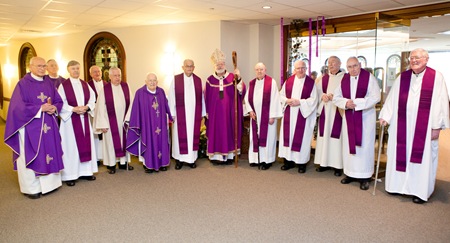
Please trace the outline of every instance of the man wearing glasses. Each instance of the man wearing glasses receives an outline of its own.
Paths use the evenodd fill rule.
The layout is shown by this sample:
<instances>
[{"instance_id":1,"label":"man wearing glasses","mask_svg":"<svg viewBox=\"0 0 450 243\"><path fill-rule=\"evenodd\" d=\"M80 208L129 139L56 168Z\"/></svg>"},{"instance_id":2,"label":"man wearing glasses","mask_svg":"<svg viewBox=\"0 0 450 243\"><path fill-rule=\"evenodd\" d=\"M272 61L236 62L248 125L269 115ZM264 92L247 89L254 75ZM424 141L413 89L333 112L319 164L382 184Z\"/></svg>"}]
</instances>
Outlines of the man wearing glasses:
<instances>
[{"instance_id":1,"label":"man wearing glasses","mask_svg":"<svg viewBox=\"0 0 450 243\"><path fill-rule=\"evenodd\" d=\"M426 202L434 190L438 160L438 137L441 129L449 128L449 101L445 82L442 74L427 66L429 56L427 51L422 49L415 49L410 54L410 70L402 72L395 82L380 113L379 119L381 125L389 125L389 135L387 154L387 163L385 188L388 193L409 195L413 196L412 201L419 204Z\"/></svg>"}]
</instances>

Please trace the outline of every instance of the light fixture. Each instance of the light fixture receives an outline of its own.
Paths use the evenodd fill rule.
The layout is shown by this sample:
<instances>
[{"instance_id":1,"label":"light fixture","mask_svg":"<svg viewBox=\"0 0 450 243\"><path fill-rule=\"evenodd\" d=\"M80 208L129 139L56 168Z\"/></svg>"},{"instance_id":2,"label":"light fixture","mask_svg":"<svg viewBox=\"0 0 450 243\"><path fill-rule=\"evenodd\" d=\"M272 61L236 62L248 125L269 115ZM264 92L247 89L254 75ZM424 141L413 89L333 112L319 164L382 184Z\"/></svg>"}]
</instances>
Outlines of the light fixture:
<instances>
[{"instance_id":1,"label":"light fixture","mask_svg":"<svg viewBox=\"0 0 450 243\"><path fill-rule=\"evenodd\" d=\"M445 31L437 33L438 34L446 35L450 35L450 30L446 30L448 31Z\"/></svg>"},{"instance_id":2,"label":"light fixture","mask_svg":"<svg viewBox=\"0 0 450 243\"><path fill-rule=\"evenodd\" d=\"M271 9L272 7L268 5L266 5L261 8L268 10L266 9Z\"/></svg>"}]
</instances>

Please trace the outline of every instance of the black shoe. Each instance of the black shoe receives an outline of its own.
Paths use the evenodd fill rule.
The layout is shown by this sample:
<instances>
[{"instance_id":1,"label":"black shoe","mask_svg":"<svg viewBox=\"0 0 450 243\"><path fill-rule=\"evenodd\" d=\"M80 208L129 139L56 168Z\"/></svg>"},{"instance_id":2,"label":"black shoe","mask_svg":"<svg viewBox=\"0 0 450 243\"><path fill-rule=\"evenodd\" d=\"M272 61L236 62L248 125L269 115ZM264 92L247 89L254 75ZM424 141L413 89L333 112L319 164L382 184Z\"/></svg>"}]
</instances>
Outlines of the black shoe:
<instances>
[{"instance_id":1,"label":"black shoe","mask_svg":"<svg viewBox=\"0 0 450 243\"><path fill-rule=\"evenodd\" d=\"M258 163L250 163L250 167L258 167Z\"/></svg>"},{"instance_id":2,"label":"black shoe","mask_svg":"<svg viewBox=\"0 0 450 243\"><path fill-rule=\"evenodd\" d=\"M116 167L114 166L107 166L108 172L110 174L115 174L116 170Z\"/></svg>"},{"instance_id":3,"label":"black shoe","mask_svg":"<svg viewBox=\"0 0 450 243\"><path fill-rule=\"evenodd\" d=\"M330 169L329 167L324 167L320 166L316 168L317 173L318 172L322 172L326 171Z\"/></svg>"},{"instance_id":4,"label":"black shoe","mask_svg":"<svg viewBox=\"0 0 450 243\"><path fill-rule=\"evenodd\" d=\"M161 166L160 171L167 171L168 168L166 167L162 167Z\"/></svg>"},{"instance_id":5,"label":"black shoe","mask_svg":"<svg viewBox=\"0 0 450 243\"><path fill-rule=\"evenodd\" d=\"M298 174L299 173L305 173L306 171L306 164L299 164Z\"/></svg>"},{"instance_id":6,"label":"black shoe","mask_svg":"<svg viewBox=\"0 0 450 243\"><path fill-rule=\"evenodd\" d=\"M93 181L96 180L96 177L92 175L93 176L81 176L80 179L84 179L89 181Z\"/></svg>"},{"instance_id":7,"label":"black shoe","mask_svg":"<svg viewBox=\"0 0 450 243\"><path fill-rule=\"evenodd\" d=\"M99 159L97 162L98 167L99 166L101 166L101 161Z\"/></svg>"},{"instance_id":8,"label":"black shoe","mask_svg":"<svg viewBox=\"0 0 450 243\"><path fill-rule=\"evenodd\" d=\"M155 171L153 169L145 168L145 173L152 173Z\"/></svg>"},{"instance_id":9,"label":"black shoe","mask_svg":"<svg viewBox=\"0 0 450 243\"><path fill-rule=\"evenodd\" d=\"M284 164L281 168L281 170L286 171L284 170L288 170L295 167L295 164L291 161L289 161L285 159L284 162Z\"/></svg>"},{"instance_id":10,"label":"black shoe","mask_svg":"<svg viewBox=\"0 0 450 243\"><path fill-rule=\"evenodd\" d=\"M367 180L363 180L365 181L361 181L360 184L360 189L363 190L368 190L370 185L370 182Z\"/></svg>"},{"instance_id":11,"label":"black shoe","mask_svg":"<svg viewBox=\"0 0 450 243\"><path fill-rule=\"evenodd\" d=\"M193 169L197 167L196 163L195 162L191 164L189 164L189 167Z\"/></svg>"},{"instance_id":12,"label":"black shoe","mask_svg":"<svg viewBox=\"0 0 450 243\"><path fill-rule=\"evenodd\" d=\"M425 201L416 196L413 196L413 200L412 198L413 203L419 204L423 204L427 201Z\"/></svg>"},{"instance_id":13,"label":"black shoe","mask_svg":"<svg viewBox=\"0 0 450 243\"><path fill-rule=\"evenodd\" d=\"M334 173L335 176L340 177L342 175L343 171L342 169L334 169L335 172Z\"/></svg>"},{"instance_id":14,"label":"black shoe","mask_svg":"<svg viewBox=\"0 0 450 243\"><path fill-rule=\"evenodd\" d=\"M183 165L180 161L176 160L175 170L176 168L176 170L180 170L181 169Z\"/></svg>"},{"instance_id":15,"label":"black shoe","mask_svg":"<svg viewBox=\"0 0 450 243\"><path fill-rule=\"evenodd\" d=\"M261 162L261 169L264 170L268 170L272 165L272 163L267 163L263 162L262 164Z\"/></svg>"},{"instance_id":16,"label":"black shoe","mask_svg":"<svg viewBox=\"0 0 450 243\"><path fill-rule=\"evenodd\" d=\"M344 184L348 184L354 181L355 181L355 179L347 176L341 180L341 183Z\"/></svg>"},{"instance_id":17,"label":"black shoe","mask_svg":"<svg viewBox=\"0 0 450 243\"><path fill-rule=\"evenodd\" d=\"M75 184L75 180L70 180L72 181L66 181L66 185L69 186L74 186Z\"/></svg>"},{"instance_id":18,"label":"black shoe","mask_svg":"<svg viewBox=\"0 0 450 243\"><path fill-rule=\"evenodd\" d=\"M119 164L119 169L126 170L127 170L127 164L128 164L128 170L134 170L134 167L130 165L129 164L130 163L127 163L125 164Z\"/></svg>"},{"instance_id":19,"label":"black shoe","mask_svg":"<svg viewBox=\"0 0 450 243\"><path fill-rule=\"evenodd\" d=\"M35 194L25 194L28 198L33 199L39 199L41 197L41 193L37 193Z\"/></svg>"}]
</instances>

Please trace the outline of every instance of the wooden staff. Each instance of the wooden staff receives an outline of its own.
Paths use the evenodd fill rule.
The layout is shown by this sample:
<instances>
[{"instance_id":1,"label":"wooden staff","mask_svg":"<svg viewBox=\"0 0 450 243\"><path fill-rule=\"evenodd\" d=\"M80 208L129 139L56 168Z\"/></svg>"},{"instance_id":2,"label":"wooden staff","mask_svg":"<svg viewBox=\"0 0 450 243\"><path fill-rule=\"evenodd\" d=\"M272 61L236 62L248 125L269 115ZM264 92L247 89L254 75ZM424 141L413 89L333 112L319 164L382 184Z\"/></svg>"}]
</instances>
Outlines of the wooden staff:
<instances>
[{"instance_id":1,"label":"wooden staff","mask_svg":"<svg viewBox=\"0 0 450 243\"><path fill-rule=\"evenodd\" d=\"M238 100L237 89L238 79L236 75L234 75L234 93L235 113L235 150L234 152L235 154L234 160L235 166L236 169L238 165ZM236 51L233 51L232 54L232 59L234 68L236 71L237 65L237 55Z\"/></svg>"}]
</instances>

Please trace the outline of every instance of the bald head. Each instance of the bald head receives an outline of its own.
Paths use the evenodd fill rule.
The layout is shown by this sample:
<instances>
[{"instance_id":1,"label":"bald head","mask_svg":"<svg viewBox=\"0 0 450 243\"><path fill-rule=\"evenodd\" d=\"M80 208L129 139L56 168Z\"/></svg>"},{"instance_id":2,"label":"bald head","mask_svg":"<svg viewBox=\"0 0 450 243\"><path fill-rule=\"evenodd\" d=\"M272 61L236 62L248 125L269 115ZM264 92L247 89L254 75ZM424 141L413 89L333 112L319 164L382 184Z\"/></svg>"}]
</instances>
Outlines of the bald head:
<instances>
[{"instance_id":1,"label":"bald head","mask_svg":"<svg viewBox=\"0 0 450 243\"><path fill-rule=\"evenodd\" d=\"M182 68L186 76L189 77L191 76L195 68L194 61L190 59L185 59L183 63L183 64Z\"/></svg>"},{"instance_id":2,"label":"bald head","mask_svg":"<svg viewBox=\"0 0 450 243\"><path fill-rule=\"evenodd\" d=\"M294 71L297 78L305 78L306 74L307 67L305 62L301 60L297 60L294 64Z\"/></svg>"},{"instance_id":3,"label":"bald head","mask_svg":"<svg viewBox=\"0 0 450 243\"><path fill-rule=\"evenodd\" d=\"M255 69L256 78L261 80L262 79L265 77L266 73L266 67L264 63L260 62L256 64L254 69Z\"/></svg>"},{"instance_id":4,"label":"bald head","mask_svg":"<svg viewBox=\"0 0 450 243\"><path fill-rule=\"evenodd\" d=\"M34 75L39 77L43 77L45 74L47 65L46 64L45 59L44 59L40 57L34 57L30 59L30 66L29 64L30 72Z\"/></svg>"},{"instance_id":5,"label":"bald head","mask_svg":"<svg viewBox=\"0 0 450 243\"><path fill-rule=\"evenodd\" d=\"M152 73L148 73L146 77L146 78L145 82L148 89L153 92L156 91L157 86L158 82L156 74Z\"/></svg>"},{"instance_id":6,"label":"bald head","mask_svg":"<svg viewBox=\"0 0 450 243\"><path fill-rule=\"evenodd\" d=\"M359 61L356 57L349 57L347 61L347 69L350 75L353 76L358 76L361 70L361 65Z\"/></svg>"}]
</instances>

